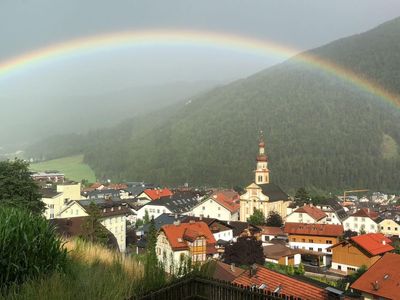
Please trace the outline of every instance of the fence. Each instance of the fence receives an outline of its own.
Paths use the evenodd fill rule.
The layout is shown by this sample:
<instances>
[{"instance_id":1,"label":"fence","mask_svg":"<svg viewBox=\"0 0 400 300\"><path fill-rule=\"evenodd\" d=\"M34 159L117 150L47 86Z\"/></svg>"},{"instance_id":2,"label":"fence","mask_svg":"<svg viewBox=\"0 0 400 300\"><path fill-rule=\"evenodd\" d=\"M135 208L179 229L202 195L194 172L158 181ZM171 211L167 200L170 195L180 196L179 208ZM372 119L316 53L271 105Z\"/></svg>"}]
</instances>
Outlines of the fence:
<instances>
[{"instance_id":1,"label":"fence","mask_svg":"<svg viewBox=\"0 0 400 300\"><path fill-rule=\"evenodd\" d=\"M172 300L183 299L192 300L196 299L225 300L279 300L283 299L290 300L301 300L300 298L274 293L261 289L247 287L233 284L228 282L216 280L211 278L191 277L185 278L173 282L155 291L150 292L145 295L137 296L132 297L130 300Z\"/></svg>"}]
</instances>

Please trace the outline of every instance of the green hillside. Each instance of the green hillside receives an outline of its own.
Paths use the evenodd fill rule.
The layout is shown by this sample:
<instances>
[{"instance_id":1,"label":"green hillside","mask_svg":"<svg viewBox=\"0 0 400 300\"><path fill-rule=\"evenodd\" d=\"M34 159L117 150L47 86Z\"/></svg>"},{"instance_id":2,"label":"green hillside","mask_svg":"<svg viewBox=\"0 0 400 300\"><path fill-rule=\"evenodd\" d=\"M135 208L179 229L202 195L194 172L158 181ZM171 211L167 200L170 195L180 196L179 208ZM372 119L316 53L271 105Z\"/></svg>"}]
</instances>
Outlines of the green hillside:
<instances>
[{"instance_id":1,"label":"green hillside","mask_svg":"<svg viewBox=\"0 0 400 300\"><path fill-rule=\"evenodd\" d=\"M87 179L90 182L95 182L96 178L93 171L87 164L83 163L83 155L77 155L73 156L36 163L31 165L31 169L35 171L57 170L65 174L68 179L74 180L79 182L83 179Z\"/></svg>"},{"instance_id":2,"label":"green hillside","mask_svg":"<svg viewBox=\"0 0 400 300\"><path fill-rule=\"evenodd\" d=\"M257 148L258 130L264 130L270 162L272 181L290 189L302 186L312 186L325 190L345 188L362 188L399 190L400 160L396 151L400 142L400 110L372 95L321 71L292 59L247 78L213 90L196 98L189 104L180 103L158 113L128 121L114 128L85 138L85 160L95 171L98 176L112 177L116 179L143 180L173 185L188 182L193 185L231 186L248 184L252 180ZM364 77L371 78L393 92L400 93L400 19L396 19L366 33L339 40L325 46L312 50L312 54L352 69Z\"/></svg>"}]
</instances>

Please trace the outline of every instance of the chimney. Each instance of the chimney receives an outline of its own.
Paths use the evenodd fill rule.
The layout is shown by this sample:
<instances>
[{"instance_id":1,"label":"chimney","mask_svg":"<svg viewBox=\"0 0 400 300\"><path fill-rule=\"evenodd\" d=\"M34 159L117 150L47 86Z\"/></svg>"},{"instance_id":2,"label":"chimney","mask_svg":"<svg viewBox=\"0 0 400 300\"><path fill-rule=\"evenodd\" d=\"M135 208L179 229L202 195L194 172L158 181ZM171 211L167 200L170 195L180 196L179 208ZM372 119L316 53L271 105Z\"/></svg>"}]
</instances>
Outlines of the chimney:
<instances>
[{"instance_id":1,"label":"chimney","mask_svg":"<svg viewBox=\"0 0 400 300\"><path fill-rule=\"evenodd\" d=\"M180 220L176 219L173 224L176 226L179 226L180 224Z\"/></svg>"},{"instance_id":2,"label":"chimney","mask_svg":"<svg viewBox=\"0 0 400 300\"><path fill-rule=\"evenodd\" d=\"M203 216L201 215L200 214L199 221L202 221Z\"/></svg>"},{"instance_id":3,"label":"chimney","mask_svg":"<svg viewBox=\"0 0 400 300\"><path fill-rule=\"evenodd\" d=\"M372 283L373 287L374 292L375 291L378 291L380 287L379 288L379 284L377 280L376 281Z\"/></svg>"},{"instance_id":4,"label":"chimney","mask_svg":"<svg viewBox=\"0 0 400 300\"><path fill-rule=\"evenodd\" d=\"M386 245L386 241L384 240L382 240L382 244L385 245Z\"/></svg>"},{"instance_id":5,"label":"chimney","mask_svg":"<svg viewBox=\"0 0 400 300\"><path fill-rule=\"evenodd\" d=\"M232 272L235 272L235 263L231 263L230 268Z\"/></svg>"},{"instance_id":6,"label":"chimney","mask_svg":"<svg viewBox=\"0 0 400 300\"><path fill-rule=\"evenodd\" d=\"M254 264L250 267L250 271L249 274L250 278L256 275L257 271L257 266L258 265Z\"/></svg>"},{"instance_id":7,"label":"chimney","mask_svg":"<svg viewBox=\"0 0 400 300\"><path fill-rule=\"evenodd\" d=\"M190 220L189 221L190 224L194 224L195 222L196 221L192 219Z\"/></svg>"}]
</instances>

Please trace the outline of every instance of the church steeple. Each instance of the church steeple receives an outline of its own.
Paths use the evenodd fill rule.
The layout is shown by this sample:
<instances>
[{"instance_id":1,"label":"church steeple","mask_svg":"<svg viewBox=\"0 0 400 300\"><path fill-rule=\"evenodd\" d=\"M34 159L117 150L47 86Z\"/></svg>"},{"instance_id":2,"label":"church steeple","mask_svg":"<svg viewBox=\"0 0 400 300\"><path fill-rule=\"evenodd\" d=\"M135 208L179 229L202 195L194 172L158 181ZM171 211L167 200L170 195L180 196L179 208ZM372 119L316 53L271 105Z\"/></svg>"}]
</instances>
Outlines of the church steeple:
<instances>
[{"instance_id":1,"label":"church steeple","mask_svg":"<svg viewBox=\"0 0 400 300\"><path fill-rule=\"evenodd\" d=\"M265 152L265 144L263 134L261 130L260 135L259 142L258 147L259 145L259 151L256 160L257 161L255 173L255 183L258 184L268 184L269 182L268 158Z\"/></svg>"}]
</instances>

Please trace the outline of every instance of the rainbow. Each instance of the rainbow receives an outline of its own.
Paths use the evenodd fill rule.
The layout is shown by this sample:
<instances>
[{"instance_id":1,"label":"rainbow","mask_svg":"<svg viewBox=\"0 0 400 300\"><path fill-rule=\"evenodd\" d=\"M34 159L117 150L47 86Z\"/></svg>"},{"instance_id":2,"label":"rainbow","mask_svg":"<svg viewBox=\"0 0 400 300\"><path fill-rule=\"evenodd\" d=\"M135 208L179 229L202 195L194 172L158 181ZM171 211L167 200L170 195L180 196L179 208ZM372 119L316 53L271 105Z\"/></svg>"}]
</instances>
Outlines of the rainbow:
<instances>
[{"instance_id":1,"label":"rainbow","mask_svg":"<svg viewBox=\"0 0 400 300\"><path fill-rule=\"evenodd\" d=\"M142 30L140 31L130 31L111 33L80 38L49 46L15 57L0 62L0 80L13 73L19 70L23 70L35 65L60 60L74 56L80 56L98 51L105 50L122 48L132 46L136 47L143 46L155 46L159 45L168 46L196 46L215 47L253 54L264 55L275 55L284 58L293 58L298 61L322 70L339 78L357 87L391 103L400 108L400 100L399 96L394 94L380 86L376 83L344 67L311 55L308 53L297 54L301 51L272 42L223 33L199 31L177 30Z\"/></svg>"}]
</instances>

